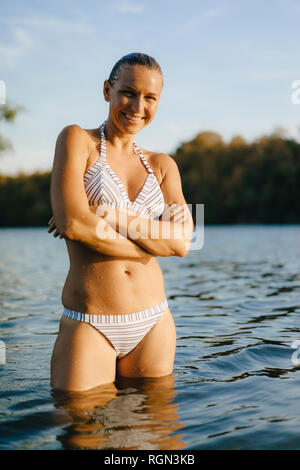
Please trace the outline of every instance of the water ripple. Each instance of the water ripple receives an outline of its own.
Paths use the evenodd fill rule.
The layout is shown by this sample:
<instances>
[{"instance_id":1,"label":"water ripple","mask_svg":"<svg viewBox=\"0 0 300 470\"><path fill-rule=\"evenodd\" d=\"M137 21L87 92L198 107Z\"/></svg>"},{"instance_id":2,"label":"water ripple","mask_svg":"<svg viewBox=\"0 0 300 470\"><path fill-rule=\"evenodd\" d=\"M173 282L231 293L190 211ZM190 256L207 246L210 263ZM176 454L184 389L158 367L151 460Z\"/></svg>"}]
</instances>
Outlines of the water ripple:
<instances>
[{"instance_id":1,"label":"water ripple","mask_svg":"<svg viewBox=\"0 0 300 470\"><path fill-rule=\"evenodd\" d=\"M300 385L300 366L292 362L292 342L300 339L300 226L226 226L206 228L204 250L189 253L185 258L158 258L164 274L168 301L176 323L177 345L173 377L168 380L121 381L112 388L95 390L87 395L53 396L49 385L50 359L61 313L60 293L67 272L68 260L63 243L48 236L46 229L0 229L1 282L0 301L1 338L6 344L7 362L1 366L0 423L0 448L5 449L143 448L154 449L299 449L300 435L299 389ZM57 254L49 263L49 251Z\"/></svg>"}]
</instances>

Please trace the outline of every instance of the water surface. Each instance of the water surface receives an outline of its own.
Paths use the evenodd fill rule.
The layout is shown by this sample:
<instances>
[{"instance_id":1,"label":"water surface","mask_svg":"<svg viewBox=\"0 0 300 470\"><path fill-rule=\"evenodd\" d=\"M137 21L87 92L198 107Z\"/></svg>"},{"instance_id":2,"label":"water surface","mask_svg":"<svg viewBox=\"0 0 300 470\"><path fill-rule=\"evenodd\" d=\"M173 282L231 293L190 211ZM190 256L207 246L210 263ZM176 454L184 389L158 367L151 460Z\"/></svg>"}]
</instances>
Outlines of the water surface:
<instances>
[{"instance_id":1,"label":"water surface","mask_svg":"<svg viewBox=\"0 0 300 470\"><path fill-rule=\"evenodd\" d=\"M168 301L175 320L178 338L173 376L161 379L122 379L113 384L96 388L83 394L66 394L54 392L49 385L50 358L62 310L60 295L68 269L68 259L64 241L54 238L47 233L47 228L0 229L0 337L6 347L6 363L0 366L0 449L281 449L300 449L300 366L292 361L292 342L300 339L300 225L281 226L246 225L242 226L205 226L204 249L191 252L184 258L158 258L164 274Z\"/></svg>"}]
</instances>

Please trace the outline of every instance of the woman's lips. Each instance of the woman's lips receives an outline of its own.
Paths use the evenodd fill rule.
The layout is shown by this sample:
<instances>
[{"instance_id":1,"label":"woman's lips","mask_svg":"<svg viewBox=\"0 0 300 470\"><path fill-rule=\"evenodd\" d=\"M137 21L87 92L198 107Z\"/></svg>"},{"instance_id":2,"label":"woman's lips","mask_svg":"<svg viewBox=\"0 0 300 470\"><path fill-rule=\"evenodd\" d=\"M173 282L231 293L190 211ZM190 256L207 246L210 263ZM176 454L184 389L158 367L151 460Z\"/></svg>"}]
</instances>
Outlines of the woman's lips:
<instances>
[{"instance_id":1,"label":"woman's lips","mask_svg":"<svg viewBox=\"0 0 300 470\"><path fill-rule=\"evenodd\" d=\"M130 114L126 113L122 113L128 121L136 123L138 123L145 119L141 117L136 117Z\"/></svg>"}]
</instances>

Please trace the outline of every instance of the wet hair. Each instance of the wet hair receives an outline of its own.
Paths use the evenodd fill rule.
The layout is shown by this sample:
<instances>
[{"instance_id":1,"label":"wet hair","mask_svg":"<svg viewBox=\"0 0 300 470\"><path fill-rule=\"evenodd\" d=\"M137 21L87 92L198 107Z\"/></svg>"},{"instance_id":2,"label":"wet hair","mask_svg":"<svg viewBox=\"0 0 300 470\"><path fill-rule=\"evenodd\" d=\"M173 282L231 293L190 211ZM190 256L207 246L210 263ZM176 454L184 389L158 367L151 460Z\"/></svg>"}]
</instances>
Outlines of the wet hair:
<instances>
[{"instance_id":1,"label":"wet hair","mask_svg":"<svg viewBox=\"0 0 300 470\"><path fill-rule=\"evenodd\" d=\"M140 66L149 68L153 70L157 70L162 76L162 71L160 66L156 60L152 57L146 54L142 53L131 53L124 56L118 60L112 69L108 79L109 85L113 86L118 79L123 68L130 66Z\"/></svg>"}]
</instances>

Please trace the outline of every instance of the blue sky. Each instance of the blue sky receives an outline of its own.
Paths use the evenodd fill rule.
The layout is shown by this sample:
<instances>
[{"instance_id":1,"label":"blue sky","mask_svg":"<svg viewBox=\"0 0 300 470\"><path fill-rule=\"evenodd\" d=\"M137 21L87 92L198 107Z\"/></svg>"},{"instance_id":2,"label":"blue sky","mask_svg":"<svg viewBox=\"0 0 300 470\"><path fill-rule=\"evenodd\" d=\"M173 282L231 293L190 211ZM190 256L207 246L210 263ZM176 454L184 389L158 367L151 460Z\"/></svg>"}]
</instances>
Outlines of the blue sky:
<instances>
[{"instance_id":1,"label":"blue sky","mask_svg":"<svg viewBox=\"0 0 300 470\"><path fill-rule=\"evenodd\" d=\"M205 129L220 133L226 142L238 133L248 140L270 133L277 127L284 127L288 135L300 140L300 106L292 103L292 81L300 79L299 56L300 32L300 0L222 0L216 1L181 0L0 0L0 79L6 83L7 103L25 106L13 125L1 124L0 132L12 141L15 150L0 156L0 173L14 174L20 171L51 170L56 137L62 128L73 122L85 128L95 128L107 117L108 105L103 99L102 86L115 62L123 55L137 51L148 53L157 59L163 69L165 85L157 114L152 124L136 136L136 143L151 150L172 153L181 142L191 138Z\"/></svg>"}]
</instances>

